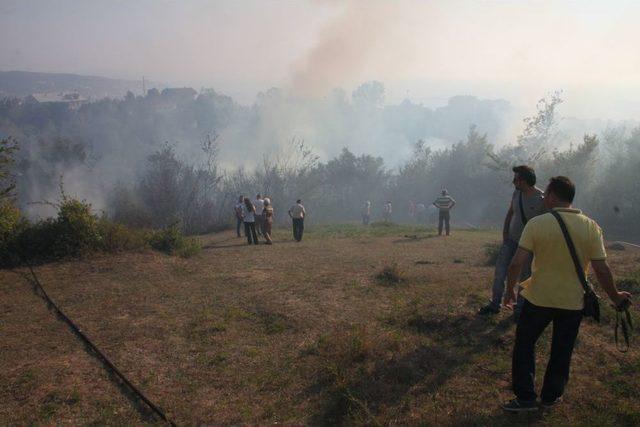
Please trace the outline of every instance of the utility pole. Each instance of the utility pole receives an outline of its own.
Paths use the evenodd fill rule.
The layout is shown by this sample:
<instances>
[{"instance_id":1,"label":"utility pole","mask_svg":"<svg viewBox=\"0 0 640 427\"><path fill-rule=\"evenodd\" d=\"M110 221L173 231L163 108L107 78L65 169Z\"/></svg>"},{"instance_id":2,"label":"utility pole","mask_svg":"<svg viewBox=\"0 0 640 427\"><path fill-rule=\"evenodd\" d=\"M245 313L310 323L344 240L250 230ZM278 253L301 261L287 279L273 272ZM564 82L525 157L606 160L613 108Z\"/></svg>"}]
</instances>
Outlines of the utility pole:
<instances>
[{"instance_id":1,"label":"utility pole","mask_svg":"<svg viewBox=\"0 0 640 427\"><path fill-rule=\"evenodd\" d=\"M145 96L146 96L146 85L145 78L146 77L142 76L142 93L143 91L142 95Z\"/></svg>"}]
</instances>

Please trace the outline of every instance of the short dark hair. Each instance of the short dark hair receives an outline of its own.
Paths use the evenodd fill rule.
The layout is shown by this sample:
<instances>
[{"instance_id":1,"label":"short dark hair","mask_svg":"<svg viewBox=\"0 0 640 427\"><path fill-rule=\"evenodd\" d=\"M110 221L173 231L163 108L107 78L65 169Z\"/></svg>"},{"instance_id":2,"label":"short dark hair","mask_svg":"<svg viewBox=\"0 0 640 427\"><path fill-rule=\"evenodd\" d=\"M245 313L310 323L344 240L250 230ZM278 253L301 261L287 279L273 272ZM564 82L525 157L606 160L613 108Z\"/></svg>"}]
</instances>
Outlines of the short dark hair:
<instances>
[{"instance_id":1,"label":"short dark hair","mask_svg":"<svg viewBox=\"0 0 640 427\"><path fill-rule=\"evenodd\" d=\"M536 183L536 175L534 169L529 166L525 165L520 165L512 168L512 171L518 175L522 179L530 186L534 186Z\"/></svg>"},{"instance_id":2,"label":"short dark hair","mask_svg":"<svg viewBox=\"0 0 640 427\"><path fill-rule=\"evenodd\" d=\"M301 199L297 199L296 202L296 203L300 204L301 203Z\"/></svg>"},{"instance_id":3,"label":"short dark hair","mask_svg":"<svg viewBox=\"0 0 640 427\"><path fill-rule=\"evenodd\" d=\"M573 182L567 177L563 176L557 176L550 178L547 188L547 192L552 193L561 200L568 203L572 203L574 199L575 195L575 186Z\"/></svg>"}]
</instances>

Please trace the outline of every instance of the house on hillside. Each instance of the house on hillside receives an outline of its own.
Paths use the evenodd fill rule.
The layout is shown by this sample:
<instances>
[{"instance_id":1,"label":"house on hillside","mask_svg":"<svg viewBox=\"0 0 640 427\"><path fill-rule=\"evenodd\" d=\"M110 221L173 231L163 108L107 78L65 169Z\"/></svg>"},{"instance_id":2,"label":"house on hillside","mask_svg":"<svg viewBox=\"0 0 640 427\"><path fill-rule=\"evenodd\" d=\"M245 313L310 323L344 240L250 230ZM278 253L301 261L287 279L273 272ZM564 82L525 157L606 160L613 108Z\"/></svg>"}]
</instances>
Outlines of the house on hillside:
<instances>
[{"instance_id":1,"label":"house on hillside","mask_svg":"<svg viewBox=\"0 0 640 427\"><path fill-rule=\"evenodd\" d=\"M181 104L192 101L196 98L197 92L193 88L187 87L182 88L167 88L161 91L161 97L167 100L176 104Z\"/></svg>"},{"instance_id":2,"label":"house on hillside","mask_svg":"<svg viewBox=\"0 0 640 427\"><path fill-rule=\"evenodd\" d=\"M57 93L35 93L26 97L24 101L25 103L44 104L51 104L64 105L71 110L75 110L85 103L89 101L88 99L81 97L79 93L75 92L61 92Z\"/></svg>"}]
</instances>

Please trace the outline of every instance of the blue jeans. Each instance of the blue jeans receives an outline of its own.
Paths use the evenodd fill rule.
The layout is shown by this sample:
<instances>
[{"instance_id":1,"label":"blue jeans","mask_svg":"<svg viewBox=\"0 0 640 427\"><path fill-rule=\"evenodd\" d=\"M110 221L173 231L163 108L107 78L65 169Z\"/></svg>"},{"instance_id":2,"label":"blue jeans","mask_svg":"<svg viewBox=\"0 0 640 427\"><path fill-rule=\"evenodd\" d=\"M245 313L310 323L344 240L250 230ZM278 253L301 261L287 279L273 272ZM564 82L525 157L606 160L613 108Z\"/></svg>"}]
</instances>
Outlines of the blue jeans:
<instances>
[{"instance_id":1,"label":"blue jeans","mask_svg":"<svg viewBox=\"0 0 640 427\"><path fill-rule=\"evenodd\" d=\"M492 288L492 299L490 304L493 308L500 309L505 289L505 283L507 276L508 268L515 254L518 247L518 242L508 238L502 245L496 263L494 276L494 280ZM525 265L521 273L520 279L523 280L527 278L531 275L531 259L525 264ZM518 314L522 309L523 299L518 292L517 302L515 310Z\"/></svg>"}]
</instances>

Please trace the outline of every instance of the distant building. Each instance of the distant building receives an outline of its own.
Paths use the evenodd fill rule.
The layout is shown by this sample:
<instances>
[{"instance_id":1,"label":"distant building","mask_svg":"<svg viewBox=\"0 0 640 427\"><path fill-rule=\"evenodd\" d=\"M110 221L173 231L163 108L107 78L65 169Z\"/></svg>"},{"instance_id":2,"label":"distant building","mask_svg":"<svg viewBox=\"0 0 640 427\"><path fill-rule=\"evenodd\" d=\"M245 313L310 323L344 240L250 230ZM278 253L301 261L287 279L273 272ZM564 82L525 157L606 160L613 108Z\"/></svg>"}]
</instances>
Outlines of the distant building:
<instances>
[{"instance_id":1,"label":"distant building","mask_svg":"<svg viewBox=\"0 0 640 427\"><path fill-rule=\"evenodd\" d=\"M83 104L88 102L89 100L80 96L80 94L76 92L62 92L58 93L35 93L28 96L23 100L27 103L48 104L54 104L65 105L70 109L77 109Z\"/></svg>"},{"instance_id":2,"label":"distant building","mask_svg":"<svg viewBox=\"0 0 640 427\"><path fill-rule=\"evenodd\" d=\"M182 88L166 88L161 92L161 96L166 99L174 102L178 104L186 102L192 101L196 98L197 93L193 88L186 87Z\"/></svg>"}]
</instances>

